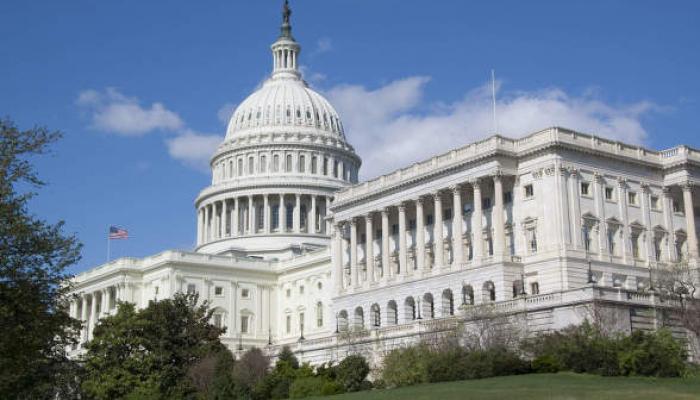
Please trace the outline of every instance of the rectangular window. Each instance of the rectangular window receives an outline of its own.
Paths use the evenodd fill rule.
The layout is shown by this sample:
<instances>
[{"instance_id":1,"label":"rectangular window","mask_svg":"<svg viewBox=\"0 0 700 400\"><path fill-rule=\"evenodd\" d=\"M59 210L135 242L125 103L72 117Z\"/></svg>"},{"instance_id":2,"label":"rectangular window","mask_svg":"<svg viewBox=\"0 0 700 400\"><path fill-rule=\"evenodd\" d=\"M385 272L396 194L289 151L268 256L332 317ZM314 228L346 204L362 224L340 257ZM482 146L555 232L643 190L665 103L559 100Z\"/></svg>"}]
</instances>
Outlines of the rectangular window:
<instances>
[{"instance_id":1,"label":"rectangular window","mask_svg":"<svg viewBox=\"0 0 700 400\"><path fill-rule=\"evenodd\" d=\"M510 191L508 191L504 193L504 203L507 204L511 203L512 201L512 192Z\"/></svg>"},{"instance_id":2,"label":"rectangular window","mask_svg":"<svg viewBox=\"0 0 700 400\"><path fill-rule=\"evenodd\" d=\"M260 158L260 172L265 173L267 172L266 163L266 156L264 155L263 154Z\"/></svg>"},{"instance_id":3,"label":"rectangular window","mask_svg":"<svg viewBox=\"0 0 700 400\"><path fill-rule=\"evenodd\" d=\"M304 313L302 312L300 313L299 314L299 324L300 332L302 332L303 334L304 328Z\"/></svg>"},{"instance_id":4,"label":"rectangular window","mask_svg":"<svg viewBox=\"0 0 700 400\"><path fill-rule=\"evenodd\" d=\"M482 209L485 210L490 209L491 207L491 198L487 198L489 197L482 199Z\"/></svg>"},{"instance_id":5,"label":"rectangular window","mask_svg":"<svg viewBox=\"0 0 700 400\"><path fill-rule=\"evenodd\" d=\"M249 316L241 316L241 321L240 332L243 333L248 333L249 331Z\"/></svg>"},{"instance_id":6,"label":"rectangular window","mask_svg":"<svg viewBox=\"0 0 700 400\"><path fill-rule=\"evenodd\" d=\"M299 288L299 292L300 294L304 294L305 287L302 284Z\"/></svg>"},{"instance_id":7,"label":"rectangular window","mask_svg":"<svg viewBox=\"0 0 700 400\"><path fill-rule=\"evenodd\" d=\"M252 174L255 172L254 163L254 157L250 156L252 157L249 157L248 166L248 174Z\"/></svg>"},{"instance_id":8,"label":"rectangular window","mask_svg":"<svg viewBox=\"0 0 700 400\"><path fill-rule=\"evenodd\" d=\"M637 205L637 196L636 192L628 192L628 200L629 204L633 205Z\"/></svg>"},{"instance_id":9,"label":"rectangular window","mask_svg":"<svg viewBox=\"0 0 700 400\"><path fill-rule=\"evenodd\" d=\"M392 227L392 234L396 235L397 234L399 233L399 228L398 224L393 224Z\"/></svg>"},{"instance_id":10,"label":"rectangular window","mask_svg":"<svg viewBox=\"0 0 700 400\"><path fill-rule=\"evenodd\" d=\"M614 200L614 191L612 187L605 187L605 199L610 201Z\"/></svg>"},{"instance_id":11,"label":"rectangular window","mask_svg":"<svg viewBox=\"0 0 700 400\"><path fill-rule=\"evenodd\" d=\"M318 169L317 165L318 161L317 162L318 157L314 156L312 156L312 160L311 173L313 174L317 174Z\"/></svg>"},{"instance_id":12,"label":"rectangular window","mask_svg":"<svg viewBox=\"0 0 700 400\"><path fill-rule=\"evenodd\" d=\"M585 196L589 196L590 194L590 184L586 182L582 182L580 188L581 195Z\"/></svg>"},{"instance_id":13,"label":"rectangular window","mask_svg":"<svg viewBox=\"0 0 700 400\"><path fill-rule=\"evenodd\" d=\"M272 207L272 229L279 229L279 205L276 205Z\"/></svg>"},{"instance_id":14,"label":"rectangular window","mask_svg":"<svg viewBox=\"0 0 700 400\"><path fill-rule=\"evenodd\" d=\"M286 297L288 297L288 299L291 295L291 291L290 289L286 289Z\"/></svg>"},{"instance_id":15,"label":"rectangular window","mask_svg":"<svg viewBox=\"0 0 700 400\"><path fill-rule=\"evenodd\" d=\"M530 198L534 196L534 189L532 184L529 184L524 186L525 196L525 198Z\"/></svg>"},{"instance_id":16,"label":"rectangular window","mask_svg":"<svg viewBox=\"0 0 700 400\"><path fill-rule=\"evenodd\" d=\"M286 327L286 332L287 334L291 333L291 315L287 315L286 318L286 324L285 329Z\"/></svg>"},{"instance_id":17,"label":"rectangular window","mask_svg":"<svg viewBox=\"0 0 700 400\"><path fill-rule=\"evenodd\" d=\"M238 160L238 165L237 167L238 171L237 171L239 176L242 176L243 174L243 161L240 157Z\"/></svg>"},{"instance_id":18,"label":"rectangular window","mask_svg":"<svg viewBox=\"0 0 700 400\"><path fill-rule=\"evenodd\" d=\"M450 209L446 209L443 213L443 220L448 220L452 219L452 210Z\"/></svg>"},{"instance_id":19,"label":"rectangular window","mask_svg":"<svg viewBox=\"0 0 700 400\"><path fill-rule=\"evenodd\" d=\"M257 210L257 222L256 220L257 225L257 229L262 230L264 227L264 206L259 206Z\"/></svg>"},{"instance_id":20,"label":"rectangular window","mask_svg":"<svg viewBox=\"0 0 700 400\"><path fill-rule=\"evenodd\" d=\"M304 155L300 155L299 158L299 172L301 173L305 173L305 168L306 158Z\"/></svg>"},{"instance_id":21,"label":"rectangular window","mask_svg":"<svg viewBox=\"0 0 700 400\"><path fill-rule=\"evenodd\" d=\"M323 160L323 167L322 174L325 176L329 175L328 174L328 158L324 157Z\"/></svg>"},{"instance_id":22,"label":"rectangular window","mask_svg":"<svg viewBox=\"0 0 700 400\"><path fill-rule=\"evenodd\" d=\"M683 212L681 210L680 204L677 200L673 200L672 202L673 212L675 213L679 213Z\"/></svg>"},{"instance_id":23,"label":"rectangular window","mask_svg":"<svg viewBox=\"0 0 700 400\"><path fill-rule=\"evenodd\" d=\"M360 238L359 243L362 244L366 242L366 234L362 233L360 236Z\"/></svg>"},{"instance_id":24,"label":"rectangular window","mask_svg":"<svg viewBox=\"0 0 700 400\"><path fill-rule=\"evenodd\" d=\"M530 285L532 295L536 295L539 294L539 286L538 282L532 282Z\"/></svg>"},{"instance_id":25,"label":"rectangular window","mask_svg":"<svg viewBox=\"0 0 700 400\"><path fill-rule=\"evenodd\" d=\"M223 296L223 287L219 286L216 286L215 289L215 295L218 296Z\"/></svg>"},{"instance_id":26,"label":"rectangular window","mask_svg":"<svg viewBox=\"0 0 700 400\"><path fill-rule=\"evenodd\" d=\"M244 298L249 298L250 296L250 294L249 289L242 289L241 292L241 297Z\"/></svg>"},{"instance_id":27,"label":"rectangular window","mask_svg":"<svg viewBox=\"0 0 700 400\"><path fill-rule=\"evenodd\" d=\"M415 230L416 228L416 220L414 219L410 219L409 222L409 229L411 230Z\"/></svg>"},{"instance_id":28,"label":"rectangular window","mask_svg":"<svg viewBox=\"0 0 700 400\"><path fill-rule=\"evenodd\" d=\"M654 210L658 210L660 209L660 205L659 198L656 196L651 196L651 208Z\"/></svg>"},{"instance_id":29,"label":"rectangular window","mask_svg":"<svg viewBox=\"0 0 700 400\"><path fill-rule=\"evenodd\" d=\"M426 218L426 225L432 225L434 221L433 220L433 216L432 214L428 214Z\"/></svg>"},{"instance_id":30,"label":"rectangular window","mask_svg":"<svg viewBox=\"0 0 700 400\"><path fill-rule=\"evenodd\" d=\"M196 288L195 284L188 284L187 287L187 294L195 294L196 292Z\"/></svg>"},{"instance_id":31,"label":"rectangular window","mask_svg":"<svg viewBox=\"0 0 700 400\"><path fill-rule=\"evenodd\" d=\"M214 314L213 317L213 325L217 327L217 328L221 328L222 326L222 315L220 314Z\"/></svg>"}]
</instances>

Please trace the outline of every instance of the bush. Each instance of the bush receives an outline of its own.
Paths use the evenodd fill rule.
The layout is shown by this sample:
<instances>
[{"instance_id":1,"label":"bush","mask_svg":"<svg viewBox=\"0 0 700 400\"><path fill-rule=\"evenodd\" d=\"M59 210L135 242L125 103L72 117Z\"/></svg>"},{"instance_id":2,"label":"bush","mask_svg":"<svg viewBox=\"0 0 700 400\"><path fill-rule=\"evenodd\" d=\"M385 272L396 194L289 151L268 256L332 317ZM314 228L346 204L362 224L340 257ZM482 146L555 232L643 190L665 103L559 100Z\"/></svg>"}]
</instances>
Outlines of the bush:
<instances>
[{"instance_id":1,"label":"bush","mask_svg":"<svg viewBox=\"0 0 700 400\"><path fill-rule=\"evenodd\" d=\"M363 388L367 388L366 378L370 371L370 368L366 360L361 355L350 355L341 361L336 368L337 381L346 391L350 392L362 390Z\"/></svg>"},{"instance_id":2,"label":"bush","mask_svg":"<svg viewBox=\"0 0 700 400\"><path fill-rule=\"evenodd\" d=\"M663 329L653 333L635 332L631 335L622 339L621 350L619 356L619 367L621 375L632 375L666 377L676 377L684 375L686 368L686 353L680 343L674 339L668 330Z\"/></svg>"},{"instance_id":3,"label":"bush","mask_svg":"<svg viewBox=\"0 0 700 400\"><path fill-rule=\"evenodd\" d=\"M455 346L455 347L425 354L426 378L428 382L439 382L454 381L464 379L464 367L466 354L464 350Z\"/></svg>"},{"instance_id":4,"label":"bush","mask_svg":"<svg viewBox=\"0 0 700 400\"><path fill-rule=\"evenodd\" d=\"M302 398L314 396L327 396L342 393L343 389L339 383L321 376L317 376L313 377L305 377L294 380L289 389L289 398Z\"/></svg>"},{"instance_id":5,"label":"bush","mask_svg":"<svg viewBox=\"0 0 700 400\"><path fill-rule=\"evenodd\" d=\"M403 349L397 349L392 351L385 357L381 373L381 379L387 388L407 386L427 382L427 376L425 358L423 354L426 350L422 347L411 347Z\"/></svg>"},{"instance_id":6,"label":"bush","mask_svg":"<svg viewBox=\"0 0 700 400\"><path fill-rule=\"evenodd\" d=\"M557 358L549 354L539 356L532 361L532 368L534 372L541 373L555 373L561 371L561 366Z\"/></svg>"}]
</instances>

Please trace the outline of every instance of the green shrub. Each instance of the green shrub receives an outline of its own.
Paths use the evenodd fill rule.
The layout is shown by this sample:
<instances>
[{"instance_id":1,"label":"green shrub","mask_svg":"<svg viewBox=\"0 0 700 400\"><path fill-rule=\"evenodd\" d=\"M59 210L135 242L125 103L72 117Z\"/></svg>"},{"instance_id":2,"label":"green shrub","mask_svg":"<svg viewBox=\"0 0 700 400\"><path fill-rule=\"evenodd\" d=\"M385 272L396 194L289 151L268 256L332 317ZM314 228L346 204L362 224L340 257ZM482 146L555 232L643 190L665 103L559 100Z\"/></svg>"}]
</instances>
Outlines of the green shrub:
<instances>
[{"instance_id":1,"label":"green shrub","mask_svg":"<svg viewBox=\"0 0 700 400\"><path fill-rule=\"evenodd\" d=\"M313 377L305 377L294 380L289 389L289 397L293 399L298 398L302 398L314 396L327 396L342 393L343 389L339 383L321 376L317 376Z\"/></svg>"},{"instance_id":2,"label":"green shrub","mask_svg":"<svg viewBox=\"0 0 700 400\"><path fill-rule=\"evenodd\" d=\"M366 379L370 371L370 368L366 360L361 355L350 355L341 361L335 369L336 371L336 380L346 391L350 392L362 390L363 388L367 388Z\"/></svg>"},{"instance_id":3,"label":"green shrub","mask_svg":"<svg viewBox=\"0 0 700 400\"><path fill-rule=\"evenodd\" d=\"M423 347L410 347L403 349L397 349L392 351L385 357L382 368L381 375L381 379L387 388L406 386L427 382L427 376L425 359L424 355L425 351Z\"/></svg>"},{"instance_id":4,"label":"green shrub","mask_svg":"<svg viewBox=\"0 0 700 400\"><path fill-rule=\"evenodd\" d=\"M426 378L428 382L439 382L454 381L463 379L464 373L463 374L466 352L457 346L450 348L428 353L424 352Z\"/></svg>"},{"instance_id":5,"label":"green shrub","mask_svg":"<svg viewBox=\"0 0 700 400\"><path fill-rule=\"evenodd\" d=\"M561 366L557 358L549 354L539 356L532 361L532 368L534 372L541 373L555 373L561 371Z\"/></svg>"},{"instance_id":6,"label":"green shrub","mask_svg":"<svg viewBox=\"0 0 700 400\"><path fill-rule=\"evenodd\" d=\"M622 339L621 349L618 357L620 372L624 375L632 375L666 377L676 377L684 375L686 368L686 352L680 343L674 339L668 330L663 329L653 333L635 332L631 335Z\"/></svg>"}]
</instances>

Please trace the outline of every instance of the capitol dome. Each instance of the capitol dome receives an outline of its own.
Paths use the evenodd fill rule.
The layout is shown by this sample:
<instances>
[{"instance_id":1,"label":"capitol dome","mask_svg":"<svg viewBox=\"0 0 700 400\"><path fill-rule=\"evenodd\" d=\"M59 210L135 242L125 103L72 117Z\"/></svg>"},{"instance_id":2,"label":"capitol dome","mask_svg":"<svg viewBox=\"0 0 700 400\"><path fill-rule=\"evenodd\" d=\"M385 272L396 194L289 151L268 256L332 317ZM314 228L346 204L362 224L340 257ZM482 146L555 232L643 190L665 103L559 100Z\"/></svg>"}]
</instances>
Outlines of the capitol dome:
<instances>
[{"instance_id":1,"label":"capitol dome","mask_svg":"<svg viewBox=\"0 0 700 400\"><path fill-rule=\"evenodd\" d=\"M211 160L212 181L210 186L201 191L195 202L198 226L197 251L212 254L229 254L270 259L284 259L308 251L328 247L330 238L329 211L335 192L357 182L361 160L346 139L341 119L335 109L322 95L311 89L303 79L298 67L298 58L301 48L292 36L290 21L291 10L285 1L280 35L272 45L273 69L269 78L237 107L230 120L224 141L217 149Z\"/></svg>"}]
</instances>

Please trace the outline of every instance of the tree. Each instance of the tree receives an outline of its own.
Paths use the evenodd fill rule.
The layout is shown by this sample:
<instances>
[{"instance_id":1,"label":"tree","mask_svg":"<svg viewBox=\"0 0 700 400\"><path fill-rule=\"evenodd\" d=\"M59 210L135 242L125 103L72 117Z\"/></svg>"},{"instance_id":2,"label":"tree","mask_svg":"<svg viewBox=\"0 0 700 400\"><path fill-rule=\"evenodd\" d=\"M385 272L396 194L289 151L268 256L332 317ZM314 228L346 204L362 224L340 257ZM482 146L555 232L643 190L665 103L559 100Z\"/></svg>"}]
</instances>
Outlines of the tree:
<instances>
[{"instance_id":1,"label":"tree","mask_svg":"<svg viewBox=\"0 0 700 400\"><path fill-rule=\"evenodd\" d=\"M57 394L68 397L75 393L75 380L70 378L77 368L66 356L66 348L75 342L81 323L69 316L67 296L71 288L63 283L72 276L65 269L79 260L81 247L76 238L63 233L64 222L50 224L31 214L28 209L28 202L44 184L35 171L30 157L47 153L49 145L61 137L60 132L51 132L44 128L37 128L21 131L9 119L0 119L0 324L2 331L0 338L0 398L52 398Z\"/></svg>"},{"instance_id":2,"label":"tree","mask_svg":"<svg viewBox=\"0 0 700 400\"><path fill-rule=\"evenodd\" d=\"M212 313L205 302L199 305L197 295L176 294L173 298L150 303L147 308L138 312L132 304L120 302L117 314L102 319L95 328L93 340L87 344L87 352L83 360L85 370L81 388L90 398L103 399L130 397L141 397L174 399L188 397L196 392L196 385L188 376L188 369L210 355L228 351L218 338L225 331L209 323Z\"/></svg>"}]
</instances>

